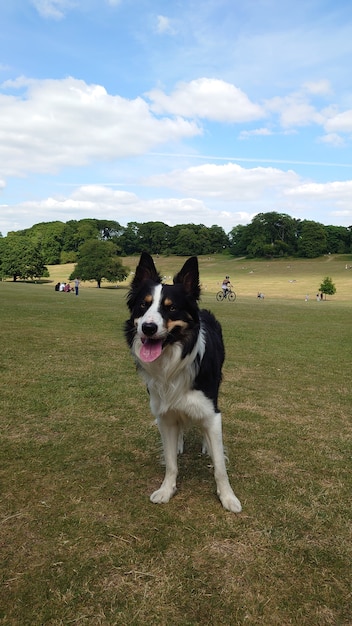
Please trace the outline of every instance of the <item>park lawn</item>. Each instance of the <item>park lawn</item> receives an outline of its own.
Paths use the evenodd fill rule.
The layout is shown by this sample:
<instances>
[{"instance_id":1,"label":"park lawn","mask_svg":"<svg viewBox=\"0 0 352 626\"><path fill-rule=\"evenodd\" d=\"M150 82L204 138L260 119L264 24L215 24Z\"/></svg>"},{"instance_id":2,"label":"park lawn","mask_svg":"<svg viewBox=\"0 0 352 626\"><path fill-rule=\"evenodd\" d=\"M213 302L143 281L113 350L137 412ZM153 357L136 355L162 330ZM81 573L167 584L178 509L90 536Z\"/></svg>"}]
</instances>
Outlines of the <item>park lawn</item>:
<instances>
[{"instance_id":1,"label":"park lawn","mask_svg":"<svg viewBox=\"0 0 352 626\"><path fill-rule=\"evenodd\" d=\"M125 289L88 289L83 285L79 295L55 293L52 284L0 283L1 389L0 407L1 449L0 546L0 625L40 625L180 624L186 626L201 624L298 625L350 625L351 521L351 431L352 377L350 365L351 325L351 301L339 291L325 302L315 302L316 279L329 274L337 282L351 274L333 260L319 263L312 276L306 267L293 274L306 281L301 293L279 290L271 296L266 287L275 284L273 265L258 262L262 283L252 287L247 269L225 270L225 260L201 259L204 307L212 309L222 323L227 353L220 399L231 482L244 510L238 516L223 510L216 496L210 460L200 454L201 443L198 431L190 430L180 465L178 492L168 505L151 505L149 495L162 481L159 438L149 410L147 393L137 377L121 329L126 316ZM239 294L235 304L215 302L216 281L226 272L235 275ZM182 259L160 259L166 277L180 267ZM310 301L303 301L308 281L315 285ZM281 264L276 279L285 287L286 274ZM258 288L267 293L263 302L255 297ZM298 282L287 282L287 289L298 287Z\"/></svg>"}]
</instances>

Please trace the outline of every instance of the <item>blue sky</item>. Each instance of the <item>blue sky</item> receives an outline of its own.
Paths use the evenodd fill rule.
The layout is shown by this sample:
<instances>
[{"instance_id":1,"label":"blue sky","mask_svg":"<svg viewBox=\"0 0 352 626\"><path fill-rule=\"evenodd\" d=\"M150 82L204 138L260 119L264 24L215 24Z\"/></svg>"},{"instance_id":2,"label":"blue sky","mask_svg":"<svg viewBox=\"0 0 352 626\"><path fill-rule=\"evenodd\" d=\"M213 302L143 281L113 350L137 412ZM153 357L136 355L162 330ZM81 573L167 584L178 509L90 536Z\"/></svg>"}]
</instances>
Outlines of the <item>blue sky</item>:
<instances>
[{"instance_id":1,"label":"blue sky","mask_svg":"<svg viewBox=\"0 0 352 626\"><path fill-rule=\"evenodd\" d=\"M248 224L257 212L278 211L298 218L345 226L352 225L352 3L348 0L245 0L13 0L0 4L0 233L23 229L40 222L91 217L116 220L121 224L159 220L169 224L191 223L222 226L227 233L238 224Z\"/></svg>"}]
</instances>

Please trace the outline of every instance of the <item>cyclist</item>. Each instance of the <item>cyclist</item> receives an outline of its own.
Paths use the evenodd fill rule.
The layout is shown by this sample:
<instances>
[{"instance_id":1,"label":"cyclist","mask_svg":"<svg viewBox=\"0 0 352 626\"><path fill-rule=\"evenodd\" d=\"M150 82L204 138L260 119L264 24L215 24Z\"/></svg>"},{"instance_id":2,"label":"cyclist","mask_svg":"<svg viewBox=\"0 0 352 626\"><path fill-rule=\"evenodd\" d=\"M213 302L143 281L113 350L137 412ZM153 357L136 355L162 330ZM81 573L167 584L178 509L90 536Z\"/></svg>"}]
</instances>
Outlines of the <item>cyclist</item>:
<instances>
[{"instance_id":1,"label":"cyclist","mask_svg":"<svg viewBox=\"0 0 352 626\"><path fill-rule=\"evenodd\" d=\"M232 286L231 287L230 277L226 275L222 282L222 289L224 293L224 297L226 297L227 293L230 291Z\"/></svg>"}]
</instances>

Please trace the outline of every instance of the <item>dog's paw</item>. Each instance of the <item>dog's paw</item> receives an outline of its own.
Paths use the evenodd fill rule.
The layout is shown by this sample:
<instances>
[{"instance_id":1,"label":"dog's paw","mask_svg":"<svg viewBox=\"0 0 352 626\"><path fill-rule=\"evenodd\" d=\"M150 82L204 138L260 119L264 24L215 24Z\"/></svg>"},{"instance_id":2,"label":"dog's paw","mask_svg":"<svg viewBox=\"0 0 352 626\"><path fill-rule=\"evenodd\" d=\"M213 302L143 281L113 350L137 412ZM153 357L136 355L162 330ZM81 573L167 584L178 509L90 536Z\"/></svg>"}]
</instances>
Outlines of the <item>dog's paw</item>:
<instances>
[{"instance_id":1,"label":"dog's paw","mask_svg":"<svg viewBox=\"0 0 352 626\"><path fill-rule=\"evenodd\" d=\"M225 509L234 513L238 513L241 512L242 508L241 504L237 497L235 495L232 491L223 495L219 494L219 498L222 504Z\"/></svg>"},{"instance_id":2,"label":"dog's paw","mask_svg":"<svg viewBox=\"0 0 352 626\"><path fill-rule=\"evenodd\" d=\"M176 488L172 489L167 488L162 486L162 487L151 494L150 499L150 501L157 504L161 504L169 502L176 490Z\"/></svg>"}]
</instances>

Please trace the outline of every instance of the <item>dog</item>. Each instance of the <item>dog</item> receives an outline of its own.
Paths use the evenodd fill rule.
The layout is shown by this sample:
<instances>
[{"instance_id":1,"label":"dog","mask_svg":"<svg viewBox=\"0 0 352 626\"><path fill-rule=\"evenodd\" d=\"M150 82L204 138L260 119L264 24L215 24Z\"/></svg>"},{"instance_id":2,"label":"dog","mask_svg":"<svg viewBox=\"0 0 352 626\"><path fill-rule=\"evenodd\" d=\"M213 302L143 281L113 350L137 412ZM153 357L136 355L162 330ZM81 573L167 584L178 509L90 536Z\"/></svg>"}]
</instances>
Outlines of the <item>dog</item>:
<instances>
[{"instance_id":1,"label":"dog","mask_svg":"<svg viewBox=\"0 0 352 626\"><path fill-rule=\"evenodd\" d=\"M127 303L131 317L125 322L125 336L139 373L145 381L150 397L150 406L161 435L165 464L165 476L160 488L149 497L153 503L167 503L176 492L177 466L177 454L183 452L183 430L192 421L200 426L204 439L203 452L208 452L213 462L218 497L225 509L237 513L241 511L241 504L231 488L226 470L223 446L221 414L218 407L218 394L222 376L221 370L225 357L221 326L212 313L199 307L200 291L198 260L196 256L188 259L173 280L173 284L164 284L151 256L143 251L127 296Z\"/></svg>"}]
</instances>

